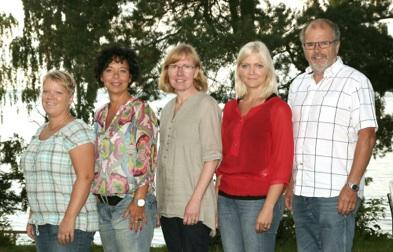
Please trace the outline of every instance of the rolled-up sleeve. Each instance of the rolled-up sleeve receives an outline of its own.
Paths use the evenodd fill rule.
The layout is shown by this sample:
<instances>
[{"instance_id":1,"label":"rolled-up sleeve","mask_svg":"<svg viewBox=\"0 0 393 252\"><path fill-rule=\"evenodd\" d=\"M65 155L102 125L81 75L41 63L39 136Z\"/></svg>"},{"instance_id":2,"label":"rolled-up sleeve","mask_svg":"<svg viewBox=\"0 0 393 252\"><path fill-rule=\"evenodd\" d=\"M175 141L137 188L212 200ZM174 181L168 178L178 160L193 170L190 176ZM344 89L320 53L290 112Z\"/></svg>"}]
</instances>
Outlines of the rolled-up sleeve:
<instances>
[{"instance_id":1,"label":"rolled-up sleeve","mask_svg":"<svg viewBox=\"0 0 393 252\"><path fill-rule=\"evenodd\" d=\"M215 100L207 96L202 102L201 106L204 108L200 110L204 112L204 114L199 126L200 136L201 137L200 141L202 145L202 160L204 161L221 160L222 156L221 130L221 110Z\"/></svg>"}]
</instances>

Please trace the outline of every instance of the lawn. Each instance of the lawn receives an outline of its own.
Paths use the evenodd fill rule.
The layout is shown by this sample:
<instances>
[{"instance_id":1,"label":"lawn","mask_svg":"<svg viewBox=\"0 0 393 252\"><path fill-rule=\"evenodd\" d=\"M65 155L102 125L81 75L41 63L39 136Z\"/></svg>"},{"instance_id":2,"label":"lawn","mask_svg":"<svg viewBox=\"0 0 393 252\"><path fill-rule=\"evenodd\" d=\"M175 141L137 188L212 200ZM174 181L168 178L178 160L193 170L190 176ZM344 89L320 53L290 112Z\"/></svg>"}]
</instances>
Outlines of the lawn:
<instances>
[{"instance_id":1,"label":"lawn","mask_svg":"<svg viewBox=\"0 0 393 252\"><path fill-rule=\"evenodd\" d=\"M384 239L378 238L373 239L355 239L354 245L353 252L383 252L392 251L393 245L393 239L385 238ZM277 245L276 252L296 252L296 244L294 240L278 240ZM31 245L29 246L10 246L4 247L0 244L0 252L35 252L35 247ZM168 250L164 247L159 248L151 248L151 252L165 252ZM223 250L216 245L211 247L210 252L220 252ZM103 252L102 246L94 246L92 252Z\"/></svg>"}]
</instances>

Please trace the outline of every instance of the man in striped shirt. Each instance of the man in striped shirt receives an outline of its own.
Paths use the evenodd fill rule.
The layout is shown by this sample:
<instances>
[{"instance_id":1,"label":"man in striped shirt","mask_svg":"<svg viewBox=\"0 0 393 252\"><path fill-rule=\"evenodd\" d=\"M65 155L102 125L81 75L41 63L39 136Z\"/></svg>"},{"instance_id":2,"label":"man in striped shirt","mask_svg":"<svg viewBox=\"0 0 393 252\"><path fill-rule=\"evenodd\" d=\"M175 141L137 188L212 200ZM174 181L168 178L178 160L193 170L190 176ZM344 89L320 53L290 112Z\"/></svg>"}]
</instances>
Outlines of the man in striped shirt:
<instances>
[{"instance_id":1,"label":"man in striped shirt","mask_svg":"<svg viewBox=\"0 0 393 252\"><path fill-rule=\"evenodd\" d=\"M286 193L286 204L288 208L293 210L298 251L351 251L355 227L355 215L359 205L364 183L364 174L372 153L375 144L377 124L375 111L373 87L367 77L355 69L344 64L338 53L340 45L340 32L338 26L330 20L324 19L317 19L307 24L301 31L300 36L305 57L309 63L309 67L293 81L290 88L288 102L292 109L295 146L295 157L292 181Z\"/></svg>"}]
</instances>

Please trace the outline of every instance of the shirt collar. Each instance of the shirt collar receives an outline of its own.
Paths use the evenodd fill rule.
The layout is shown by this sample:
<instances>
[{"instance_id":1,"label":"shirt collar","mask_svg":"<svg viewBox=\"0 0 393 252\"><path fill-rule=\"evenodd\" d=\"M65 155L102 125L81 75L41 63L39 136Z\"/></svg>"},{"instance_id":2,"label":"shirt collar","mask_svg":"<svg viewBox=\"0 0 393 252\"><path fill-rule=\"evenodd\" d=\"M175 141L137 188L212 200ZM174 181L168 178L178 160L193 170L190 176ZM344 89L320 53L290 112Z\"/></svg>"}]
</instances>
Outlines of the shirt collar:
<instances>
[{"instance_id":1,"label":"shirt collar","mask_svg":"<svg viewBox=\"0 0 393 252\"><path fill-rule=\"evenodd\" d=\"M340 56L337 56L336 61L324 71L324 77L333 76L335 76L339 70L343 66L343 62ZM307 67L305 72L308 74L312 74L313 72L313 71L310 66L308 67Z\"/></svg>"}]
</instances>

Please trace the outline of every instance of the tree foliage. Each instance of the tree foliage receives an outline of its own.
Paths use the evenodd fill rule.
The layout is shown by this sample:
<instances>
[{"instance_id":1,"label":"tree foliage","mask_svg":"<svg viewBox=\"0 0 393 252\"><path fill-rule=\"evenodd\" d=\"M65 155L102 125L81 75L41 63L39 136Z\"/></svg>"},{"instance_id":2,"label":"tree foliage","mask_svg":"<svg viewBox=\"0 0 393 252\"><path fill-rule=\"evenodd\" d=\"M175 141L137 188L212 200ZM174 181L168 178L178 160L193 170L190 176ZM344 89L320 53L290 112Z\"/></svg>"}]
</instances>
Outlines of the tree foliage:
<instances>
[{"instance_id":1,"label":"tree foliage","mask_svg":"<svg viewBox=\"0 0 393 252\"><path fill-rule=\"evenodd\" d=\"M8 41L12 39L12 28L16 26L16 21L14 17L0 13L0 32L2 39L0 39L0 102L6 93L7 86L12 86L12 81L10 81L14 78L13 73L9 56L9 52L7 47L9 46Z\"/></svg>"},{"instance_id":2,"label":"tree foliage","mask_svg":"<svg viewBox=\"0 0 393 252\"><path fill-rule=\"evenodd\" d=\"M0 164L2 164L2 168L0 171L0 234L0 240L3 241L8 238L1 234L1 230L9 226L7 216L14 213L18 210L26 209L26 193L23 187L22 192L16 192L12 187L17 185L14 183L23 184L24 183L23 179L23 175L18 167L18 157L24 149L24 141L19 137L16 134L13 139L1 142L0 143Z\"/></svg>"},{"instance_id":3,"label":"tree foliage","mask_svg":"<svg viewBox=\"0 0 393 252\"><path fill-rule=\"evenodd\" d=\"M380 21L393 17L392 4L390 0L332 0L326 1L308 0L300 11L292 10L284 5L272 6L269 1L247 0L198 0L178 1L166 0L132 1L123 0L109 1L102 0L96 1L24 0L25 19L23 36L15 39L11 45L14 67L24 70L26 76L22 98L27 103L35 101L39 96L40 78L42 72L52 68L63 68L71 72L78 82L75 114L87 121L91 118L97 93L97 85L93 73L93 65L96 53L104 43L117 43L135 48L139 52L142 72L142 76L138 83L132 87L132 93L148 100L158 99L157 81L159 74L161 61L169 46L182 42L190 43L197 48L210 81L212 95L220 101L224 102L233 96L233 81L230 74L238 51L242 45L251 40L260 40L266 43L274 57L284 97L290 83L296 75L304 70L307 66L298 37L299 30L308 21L317 17L327 17L338 23L342 31L342 40L340 54L346 63L358 69L369 77L377 94L377 106L379 125L377 151L382 155L387 151L391 151L391 141L393 134L393 124L391 115L384 115L384 96L387 91L392 91L393 73L393 38L388 35L386 23Z\"/></svg>"},{"instance_id":4,"label":"tree foliage","mask_svg":"<svg viewBox=\"0 0 393 252\"><path fill-rule=\"evenodd\" d=\"M379 126L376 153L381 155L392 150L393 116L384 113L384 94L393 91L393 39L387 32L387 25L381 21L393 17L393 5L390 0L308 0L300 10L293 10L282 4L273 7L267 0L151 0L147 1L139 0L22 0L24 7L24 28L22 36L15 38L10 46L12 58L12 67L4 62L0 64L0 97L4 96L6 85L13 85L23 89L21 100L28 105L37 101L40 91L40 76L49 69L62 68L73 74L77 82L77 95L74 110L75 114L86 121L91 120L97 95L98 86L94 77L93 64L97 53L104 44L113 43L132 47L139 52L142 76L131 90L132 94L152 101L159 97L157 85L161 61L170 46L182 42L190 43L196 48L200 55L210 82L210 92L217 100L224 102L234 96L232 71L237 52L247 41L260 40L267 44L273 56L281 85L281 92L284 97L293 78L307 67L298 37L299 32L306 22L317 17L330 18L340 26L342 33L340 55L346 63L358 69L369 77L376 92L377 113ZM15 22L13 18L0 15L0 31L3 35ZM16 81L16 75L11 75L11 71L23 71L24 79Z\"/></svg>"}]
</instances>

